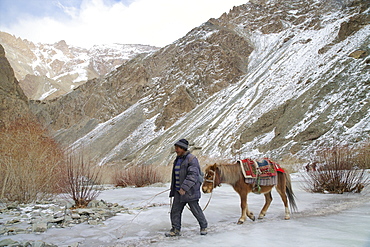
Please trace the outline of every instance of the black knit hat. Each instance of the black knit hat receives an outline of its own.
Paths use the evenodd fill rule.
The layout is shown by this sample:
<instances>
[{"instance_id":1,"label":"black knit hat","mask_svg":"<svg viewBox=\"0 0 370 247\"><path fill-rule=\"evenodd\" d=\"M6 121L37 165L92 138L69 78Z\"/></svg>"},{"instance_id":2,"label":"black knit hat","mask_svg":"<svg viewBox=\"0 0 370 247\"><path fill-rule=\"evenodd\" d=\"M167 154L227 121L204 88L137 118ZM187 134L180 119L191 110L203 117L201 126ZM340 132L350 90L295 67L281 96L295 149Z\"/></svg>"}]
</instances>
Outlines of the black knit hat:
<instances>
[{"instance_id":1,"label":"black knit hat","mask_svg":"<svg viewBox=\"0 0 370 247\"><path fill-rule=\"evenodd\" d=\"M187 140L186 139L182 139L178 141L174 144L174 145L184 149L186 151L188 148L188 144L189 144Z\"/></svg>"}]
</instances>

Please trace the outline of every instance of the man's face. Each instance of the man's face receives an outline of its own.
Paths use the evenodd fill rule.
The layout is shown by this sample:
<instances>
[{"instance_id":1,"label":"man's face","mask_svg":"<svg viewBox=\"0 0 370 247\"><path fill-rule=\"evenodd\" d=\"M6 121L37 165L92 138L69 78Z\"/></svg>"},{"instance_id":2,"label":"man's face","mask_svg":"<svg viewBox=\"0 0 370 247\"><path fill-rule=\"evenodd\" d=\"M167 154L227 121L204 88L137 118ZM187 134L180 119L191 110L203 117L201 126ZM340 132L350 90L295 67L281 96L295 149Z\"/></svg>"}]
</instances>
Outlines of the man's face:
<instances>
[{"instance_id":1,"label":"man's face","mask_svg":"<svg viewBox=\"0 0 370 247\"><path fill-rule=\"evenodd\" d=\"M178 156L180 156L184 155L186 151L180 147L179 146L175 146L175 151L177 155Z\"/></svg>"}]
</instances>

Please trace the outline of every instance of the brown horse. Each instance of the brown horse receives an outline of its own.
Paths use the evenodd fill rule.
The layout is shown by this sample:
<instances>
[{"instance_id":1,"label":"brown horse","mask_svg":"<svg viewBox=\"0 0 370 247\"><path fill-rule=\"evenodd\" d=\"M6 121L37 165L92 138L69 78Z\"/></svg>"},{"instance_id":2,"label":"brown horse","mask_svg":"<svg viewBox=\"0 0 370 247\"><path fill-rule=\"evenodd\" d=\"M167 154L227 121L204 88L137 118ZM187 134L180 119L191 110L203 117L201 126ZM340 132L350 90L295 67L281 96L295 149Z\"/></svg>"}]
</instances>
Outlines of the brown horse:
<instances>
[{"instance_id":1,"label":"brown horse","mask_svg":"<svg viewBox=\"0 0 370 247\"><path fill-rule=\"evenodd\" d=\"M247 216L254 221L255 217L252 212L248 210L247 199L248 192L256 192L264 194L265 198L265 203L259 215L258 219L262 219L265 215L272 201L271 189L276 185L263 186L261 185L257 190L254 185L246 183L242 171L239 161L234 164L216 164L207 166L205 172L204 181L202 185L202 189L204 193L211 193L213 189L220 185L222 183L230 184L239 195L241 202L241 209L242 213L240 219L238 220L238 224L243 224ZM297 208L294 194L292 190L290 176L285 170L285 172L277 171L277 182L276 189L281 197L285 207L285 218L286 220L290 219L290 212L288 206L288 197L291 209L296 210Z\"/></svg>"}]
</instances>

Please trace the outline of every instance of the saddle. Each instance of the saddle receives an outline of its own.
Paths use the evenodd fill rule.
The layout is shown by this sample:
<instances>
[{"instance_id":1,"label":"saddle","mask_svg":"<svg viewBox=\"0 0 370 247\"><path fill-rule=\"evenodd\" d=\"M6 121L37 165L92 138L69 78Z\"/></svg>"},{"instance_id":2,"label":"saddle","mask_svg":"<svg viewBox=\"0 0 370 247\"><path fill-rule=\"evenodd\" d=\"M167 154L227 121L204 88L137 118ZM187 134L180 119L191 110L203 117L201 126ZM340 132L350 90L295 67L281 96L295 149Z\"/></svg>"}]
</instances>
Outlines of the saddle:
<instances>
[{"instance_id":1,"label":"saddle","mask_svg":"<svg viewBox=\"0 0 370 247\"><path fill-rule=\"evenodd\" d=\"M238 161L240 163L242 172L246 183L254 184L258 182L258 185L277 185L277 180L276 176L278 171L284 173L284 169L281 168L280 165L274 162L267 158L265 158L260 160L256 160L246 159Z\"/></svg>"}]
</instances>

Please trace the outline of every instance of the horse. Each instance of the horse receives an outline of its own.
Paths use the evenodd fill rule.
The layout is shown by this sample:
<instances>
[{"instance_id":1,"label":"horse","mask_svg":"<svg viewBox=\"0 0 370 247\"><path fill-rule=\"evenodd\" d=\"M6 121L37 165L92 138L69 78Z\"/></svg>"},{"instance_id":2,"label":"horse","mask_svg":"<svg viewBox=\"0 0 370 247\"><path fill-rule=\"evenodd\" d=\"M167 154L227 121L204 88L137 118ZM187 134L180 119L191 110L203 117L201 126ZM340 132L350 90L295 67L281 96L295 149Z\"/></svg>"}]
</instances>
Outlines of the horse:
<instances>
[{"instance_id":1,"label":"horse","mask_svg":"<svg viewBox=\"0 0 370 247\"><path fill-rule=\"evenodd\" d=\"M239 195L241 203L241 216L238 221L238 224L243 224L245 221L247 216L253 221L255 221L255 217L252 212L248 210L247 199L247 195L251 192L264 194L265 198L265 203L257 219L263 219L272 201L272 197L271 193L272 189L275 185L259 186L256 188L255 184L246 183L240 163L239 161L233 164L220 164L208 165L205 170L204 181L203 179L202 189L204 193L211 193L213 189L219 186L223 183L230 184ZM285 206L285 219L290 220L290 213L288 205L288 198L290 207L292 210L296 211L297 207L295 201L295 196L292 189L290 176L288 172L281 169L282 171L277 170L277 180L276 189L280 196Z\"/></svg>"}]
</instances>

